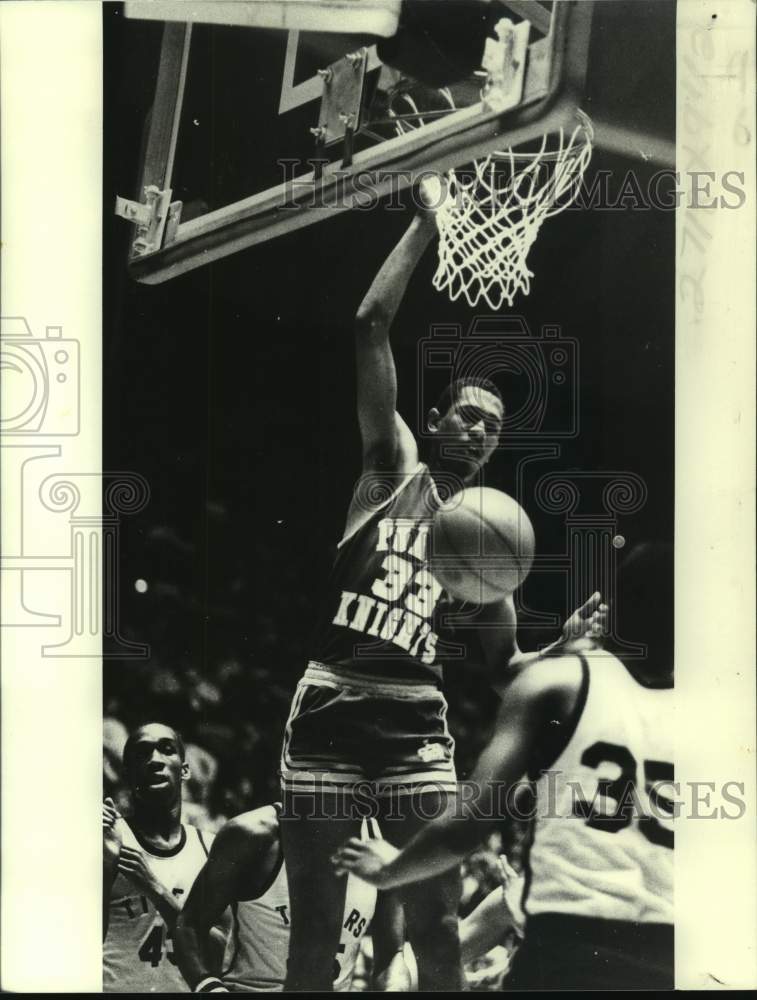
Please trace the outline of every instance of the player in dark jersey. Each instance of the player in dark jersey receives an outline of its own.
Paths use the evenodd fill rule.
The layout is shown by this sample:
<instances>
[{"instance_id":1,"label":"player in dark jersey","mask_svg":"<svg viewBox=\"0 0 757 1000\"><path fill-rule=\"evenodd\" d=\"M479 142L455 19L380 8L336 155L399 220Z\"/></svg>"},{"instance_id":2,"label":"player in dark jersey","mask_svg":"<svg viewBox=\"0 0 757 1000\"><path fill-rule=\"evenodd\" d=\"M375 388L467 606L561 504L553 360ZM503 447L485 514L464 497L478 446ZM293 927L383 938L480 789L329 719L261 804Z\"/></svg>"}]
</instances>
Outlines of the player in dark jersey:
<instances>
[{"instance_id":1,"label":"player in dark jersey","mask_svg":"<svg viewBox=\"0 0 757 1000\"><path fill-rule=\"evenodd\" d=\"M452 739L446 723L447 704L440 689L442 664L465 661L466 649L450 628L456 607L430 572L426 557L430 524L444 492L449 496L474 479L496 449L505 409L497 387L487 380L465 379L452 384L426 418L434 443L426 463L420 461L415 436L396 410L397 384L389 332L412 272L436 230L432 211L422 209L381 268L358 311L355 328L358 415L363 447L363 472L353 496L334 568L324 592L310 660L295 694L285 732L282 760L284 807L281 825L293 909L287 990L330 990L330 958L338 941L345 886L332 875L327 859L340 843L356 833L361 818L352 807L367 788L386 837L401 844L447 806L456 789ZM403 893L408 938L417 957L420 990L457 989L463 987L457 926L459 875L447 871L418 890L411 885ZM488 609L488 627L479 631L487 662L501 670L517 653L513 596ZM589 617L599 601L597 594L577 617Z\"/></svg>"},{"instance_id":2,"label":"player in dark jersey","mask_svg":"<svg viewBox=\"0 0 757 1000\"><path fill-rule=\"evenodd\" d=\"M670 721L673 708L672 671L672 561L669 547L660 545L634 550L621 577L618 601L621 637L647 645L647 659L622 661L599 647L584 654L559 656L528 666L506 691L495 736L482 755L459 813L430 824L399 852L387 842L365 844L354 838L338 851L334 860L338 871L354 873L384 891L456 865L504 815L512 792L526 773L535 783L536 803L524 898L525 942L517 954L505 985L513 989L673 989L673 868L674 764Z\"/></svg>"}]
</instances>

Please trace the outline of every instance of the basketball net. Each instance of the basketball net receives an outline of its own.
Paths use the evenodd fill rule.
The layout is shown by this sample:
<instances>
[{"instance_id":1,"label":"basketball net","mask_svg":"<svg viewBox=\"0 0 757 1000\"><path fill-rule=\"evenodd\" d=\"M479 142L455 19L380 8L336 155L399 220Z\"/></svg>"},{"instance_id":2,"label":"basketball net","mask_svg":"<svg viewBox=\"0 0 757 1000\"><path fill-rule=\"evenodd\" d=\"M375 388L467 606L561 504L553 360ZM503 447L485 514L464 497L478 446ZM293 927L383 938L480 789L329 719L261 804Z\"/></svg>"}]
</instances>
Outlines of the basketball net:
<instances>
[{"instance_id":1,"label":"basketball net","mask_svg":"<svg viewBox=\"0 0 757 1000\"><path fill-rule=\"evenodd\" d=\"M528 254L545 220L562 212L575 201L592 154L593 131L589 116L577 110L578 123L570 133L561 128L559 132L544 136L538 149L524 153L509 149L494 152L465 166L448 171L446 195L435 212L439 235L438 266L432 282L437 290L446 290L453 302L462 296L474 308L482 299L495 311L505 303L511 306L518 292L528 295L533 274L527 263ZM454 110L454 104L447 88L439 92ZM398 132L408 128L407 120L396 123ZM402 95L421 117L409 95Z\"/></svg>"}]
</instances>

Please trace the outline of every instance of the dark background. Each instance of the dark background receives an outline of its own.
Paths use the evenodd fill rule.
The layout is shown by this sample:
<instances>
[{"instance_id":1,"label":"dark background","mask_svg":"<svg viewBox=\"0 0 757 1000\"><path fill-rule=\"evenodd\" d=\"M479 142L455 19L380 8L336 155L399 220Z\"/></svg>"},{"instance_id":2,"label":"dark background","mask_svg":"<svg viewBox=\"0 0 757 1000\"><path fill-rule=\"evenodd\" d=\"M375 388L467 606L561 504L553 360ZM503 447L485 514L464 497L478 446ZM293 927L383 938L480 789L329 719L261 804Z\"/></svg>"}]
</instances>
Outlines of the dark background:
<instances>
[{"instance_id":1,"label":"dark background","mask_svg":"<svg viewBox=\"0 0 757 1000\"><path fill-rule=\"evenodd\" d=\"M137 471L150 483L151 499L144 511L121 522L119 608L121 634L151 647L149 660L105 659L105 714L130 726L151 717L172 723L215 757L221 768L207 808L227 815L270 799L275 793L279 743L292 691L306 659L308 632L359 467L351 321L373 275L410 220L410 212L345 213L157 286L138 285L126 273L131 228L111 211L116 194L135 197L143 122L152 99L161 33L159 24L125 20L118 4L104 5L105 85L104 186L104 469ZM629 470L643 477L650 493L644 507L618 524L629 542L673 537L674 213L628 207L610 211L569 211L547 222L528 260L535 277L530 295L515 302L534 334L545 324L557 324L579 344L580 435L562 443L559 460L541 464L538 471ZM675 4L665 0L597 4L586 109L672 137L675 119ZM471 324L472 311L432 290L434 255L430 250L418 268L396 321L394 341L400 383L400 410L414 423L418 380L416 343L434 323ZM248 107L272 87L260 66L237 86L211 61L205 78L191 82L206 115L226 120L225 138L201 169L219 185L250 146ZM450 679L451 721L464 774L486 735L495 701L459 672ZM525 595L531 607L563 617L568 610L563 577L543 573L527 581ZM615 193L631 168L644 191L654 165L597 151L588 172L610 169ZM540 555L564 551L564 520L529 506ZM505 449L487 476L488 483L512 492L514 454ZM267 162L279 155L257 134L255 149ZM525 649L555 633L520 637ZM146 595L134 591L137 577L149 582ZM228 136L239 135L239 151Z\"/></svg>"}]
</instances>

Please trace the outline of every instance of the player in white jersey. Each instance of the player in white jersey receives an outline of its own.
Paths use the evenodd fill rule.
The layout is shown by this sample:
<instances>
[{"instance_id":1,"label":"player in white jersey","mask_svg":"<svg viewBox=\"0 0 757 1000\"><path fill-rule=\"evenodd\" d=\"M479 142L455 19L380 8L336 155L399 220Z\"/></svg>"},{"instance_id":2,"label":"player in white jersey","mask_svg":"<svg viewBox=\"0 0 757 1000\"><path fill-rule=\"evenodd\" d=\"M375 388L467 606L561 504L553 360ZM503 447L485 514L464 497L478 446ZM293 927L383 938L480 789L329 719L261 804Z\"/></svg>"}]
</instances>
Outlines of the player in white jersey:
<instances>
[{"instance_id":1,"label":"player in white jersey","mask_svg":"<svg viewBox=\"0 0 757 1000\"><path fill-rule=\"evenodd\" d=\"M124 765L133 803L133 813L127 820L120 816L110 799L103 806L104 864L104 907L103 992L188 992L188 988L176 965L171 942L177 915L208 855L213 837L181 822L181 783L189 776L182 739L172 728L155 722L137 729L128 739L123 752ZM216 948L222 943L216 932Z\"/></svg>"},{"instance_id":2,"label":"player in white jersey","mask_svg":"<svg viewBox=\"0 0 757 1000\"><path fill-rule=\"evenodd\" d=\"M358 873L380 888L390 888L457 864L482 838L507 807L508 797L525 773L536 781L536 811L524 906L526 917L525 943L516 956L506 985L515 989L542 988L673 988L673 856L674 772L672 746L672 563L668 546L641 546L631 556L620 579L618 636L647 646L647 659L624 664L606 650L542 660L527 667L504 694L497 733L479 761L470 790L475 794L454 813L424 829L400 852L386 843L349 841L334 858L338 870Z\"/></svg>"},{"instance_id":3,"label":"player in white jersey","mask_svg":"<svg viewBox=\"0 0 757 1000\"><path fill-rule=\"evenodd\" d=\"M241 991L246 992L282 992L286 973L290 934L290 902L279 829L279 805L270 805L248 812L229 821L219 832L207 862L199 876L179 918L176 931L176 954L180 969L195 992ZM349 991L363 935L371 925L374 945L374 981L380 987L404 992L410 980L403 956L402 912L393 898L382 893L378 904L376 890L354 877L347 885L340 940L331 971L334 991ZM228 905L232 908L233 924L220 970L207 950L209 930ZM376 836L378 831L374 820L363 820L362 836Z\"/></svg>"}]
</instances>

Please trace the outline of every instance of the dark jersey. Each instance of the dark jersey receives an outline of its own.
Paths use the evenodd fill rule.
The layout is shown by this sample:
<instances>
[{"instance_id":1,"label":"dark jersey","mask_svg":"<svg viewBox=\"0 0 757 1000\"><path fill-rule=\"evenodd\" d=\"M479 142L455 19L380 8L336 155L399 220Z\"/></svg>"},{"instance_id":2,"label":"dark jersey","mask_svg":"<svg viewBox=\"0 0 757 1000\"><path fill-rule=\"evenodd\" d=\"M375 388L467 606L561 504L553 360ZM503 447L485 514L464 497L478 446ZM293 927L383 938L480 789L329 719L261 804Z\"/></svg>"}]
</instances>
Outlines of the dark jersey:
<instances>
[{"instance_id":1,"label":"dark jersey","mask_svg":"<svg viewBox=\"0 0 757 1000\"><path fill-rule=\"evenodd\" d=\"M427 566L427 553L432 519L441 502L427 466L420 464L367 521L341 541L322 603L311 654L312 660L374 676L428 681L432 676L440 680L442 663L463 656L463 648L454 641L450 619L459 605L448 597Z\"/></svg>"}]
</instances>

